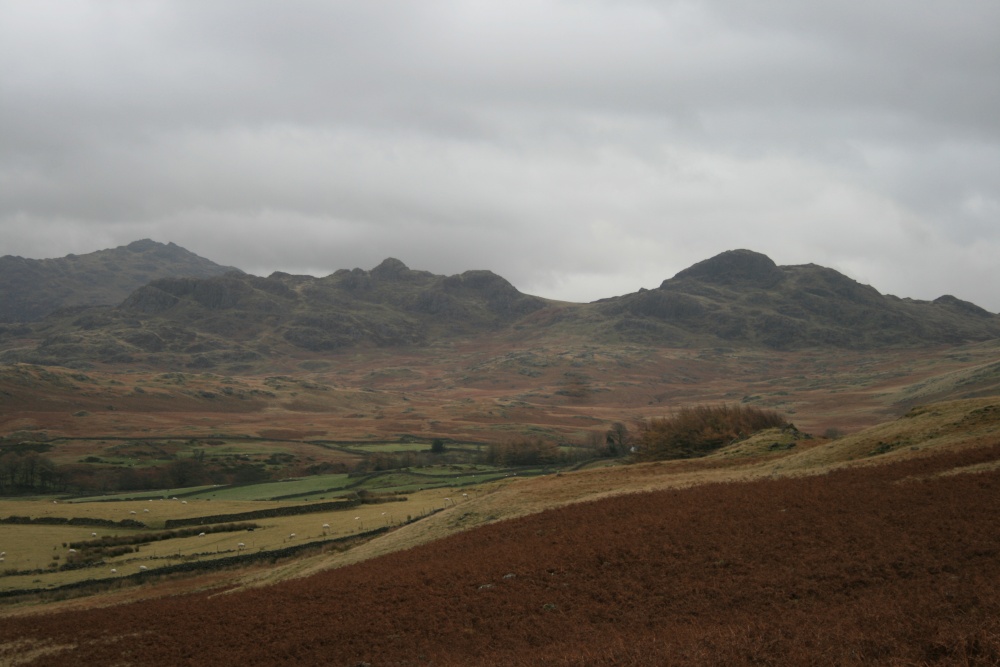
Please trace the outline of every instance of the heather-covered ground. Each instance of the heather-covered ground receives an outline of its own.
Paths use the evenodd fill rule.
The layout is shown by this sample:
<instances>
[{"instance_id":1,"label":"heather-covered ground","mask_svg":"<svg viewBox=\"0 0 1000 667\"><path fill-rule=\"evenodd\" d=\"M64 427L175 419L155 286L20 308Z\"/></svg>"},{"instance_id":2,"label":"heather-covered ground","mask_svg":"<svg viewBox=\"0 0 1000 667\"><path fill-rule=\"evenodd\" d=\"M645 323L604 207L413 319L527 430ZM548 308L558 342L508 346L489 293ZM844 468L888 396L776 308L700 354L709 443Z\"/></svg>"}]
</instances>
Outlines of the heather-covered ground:
<instances>
[{"instance_id":1,"label":"heather-covered ground","mask_svg":"<svg viewBox=\"0 0 1000 667\"><path fill-rule=\"evenodd\" d=\"M899 664L1000 664L1000 532L994 529L1000 510L1000 444L993 439L967 449L875 466L841 469L821 476L724 483L610 498L480 527L433 543L307 578L228 594L199 593L115 607L5 618L0 625L0 662L37 665L402 665ZM947 475L938 473L972 465L981 472Z\"/></svg>"}]
</instances>

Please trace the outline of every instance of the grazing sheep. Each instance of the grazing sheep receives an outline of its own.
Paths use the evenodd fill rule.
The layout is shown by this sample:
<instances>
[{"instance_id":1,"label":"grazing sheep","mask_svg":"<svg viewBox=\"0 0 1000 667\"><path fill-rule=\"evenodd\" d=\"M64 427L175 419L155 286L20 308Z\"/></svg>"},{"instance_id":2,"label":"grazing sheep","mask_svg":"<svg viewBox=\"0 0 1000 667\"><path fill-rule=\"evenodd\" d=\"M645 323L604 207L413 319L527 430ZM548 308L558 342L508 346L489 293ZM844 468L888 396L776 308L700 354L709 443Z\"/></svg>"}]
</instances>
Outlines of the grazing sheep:
<instances>
[{"instance_id":1,"label":"grazing sheep","mask_svg":"<svg viewBox=\"0 0 1000 667\"><path fill-rule=\"evenodd\" d=\"M91 537L97 537L97 533L96 532L92 532L91 535Z\"/></svg>"},{"instance_id":2,"label":"grazing sheep","mask_svg":"<svg viewBox=\"0 0 1000 667\"><path fill-rule=\"evenodd\" d=\"M111 574L117 574L117 569L115 568L113 568L110 570Z\"/></svg>"},{"instance_id":3,"label":"grazing sheep","mask_svg":"<svg viewBox=\"0 0 1000 667\"><path fill-rule=\"evenodd\" d=\"M200 536L205 536L206 533L204 532L202 532L197 536L202 537Z\"/></svg>"},{"instance_id":4,"label":"grazing sheep","mask_svg":"<svg viewBox=\"0 0 1000 667\"><path fill-rule=\"evenodd\" d=\"M136 511L133 510L129 512L131 515L136 515L137 513Z\"/></svg>"},{"instance_id":5,"label":"grazing sheep","mask_svg":"<svg viewBox=\"0 0 1000 667\"><path fill-rule=\"evenodd\" d=\"M70 548L69 551L69 553L76 553L76 549L72 548Z\"/></svg>"},{"instance_id":6,"label":"grazing sheep","mask_svg":"<svg viewBox=\"0 0 1000 667\"><path fill-rule=\"evenodd\" d=\"M144 509L143 511L144 513L148 513L149 511L148 509Z\"/></svg>"},{"instance_id":7,"label":"grazing sheep","mask_svg":"<svg viewBox=\"0 0 1000 667\"><path fill-rule=\"evenodd\" d=\"M142 565L138 567L140 571L146 571L148 568L146 566Z\"/></svg>"},{"instance_id":8,"label":"grazing sheep","mask_svg":"<svg viewBox=\"0 0 1000 667\"><path fill-rule=\"evenodd\" d=\"M245 543L241 542L237 544L238 550L241 550L245 548Z\"/></svg>"}]
</instances>

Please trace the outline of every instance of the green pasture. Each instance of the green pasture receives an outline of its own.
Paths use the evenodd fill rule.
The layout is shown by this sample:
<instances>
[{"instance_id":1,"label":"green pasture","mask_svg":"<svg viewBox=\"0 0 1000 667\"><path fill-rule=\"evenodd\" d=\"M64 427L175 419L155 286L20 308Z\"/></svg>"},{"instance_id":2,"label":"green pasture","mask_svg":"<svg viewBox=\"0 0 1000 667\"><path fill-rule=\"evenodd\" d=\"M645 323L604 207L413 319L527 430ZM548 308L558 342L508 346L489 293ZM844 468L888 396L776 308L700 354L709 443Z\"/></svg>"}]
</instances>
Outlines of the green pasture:
<instances>
[{"instance_id":1,"label":"green pasture","mask_svg":"<svg viewBox=\"0 0 1000 667\"><path fill-rule=\"evenodd\" d=\"M383 442L385 443L370 443L345 445L341 447L346 451L353 451L370 454L371 453L389 453L412 452L430 452L432 446L428 443Z\"/></svg>"},{"instance_id":2,"label":"green pasture","mask_svg":"<svg viewBox=\"0 0 1000 667\"><path fill-rule=\"evenodd\" d=\"M428 442L383 442L350 444L338 446L345 451L349 451L368 454L377 453L431 452L432 443ZM450 443L445 443L445 452L477 452L482 445L464 443Z\"/></svg>"},{"instance_id":3,"label":"green pasture","mask_svg":"<svg viewBox=\"0 0 1000 667\"><path fill-rule=\"evenodd\" d=\"M194 494L219 487L215 485L204 485L195 487L184 487L160 490L134 491L66 499L62 502L75 503L104 502L113 501L124 501L138 499L143 500L154 499L168 499L178 496L186 497L190 494Z\"/></svg>"},{"instance_id":4,"label":"green pasture","mask_svg":"<svg viewBox=\"0 0 1000 667\"><path fill-rule=\"evenodd\" d=\"M354 480L346 474L332 474L330 475L320 475L274 482L263 482L249 485L209 487L188 496L193 499L206 500L236 500L245 501L264 500L304 494L326 495L328 498L343 495L347 486Z\"/></svg>"},{"instance_id":5,"label":"green pasture","mask_svg":"<svg viewBox=\"0 0 1000 667\"><path fill-rule=\"evenodd\" d=\"M195 517L246 512L273 507L297 507L310 504L300 499L277 502L244 501L174 500L54 503L50 500L0 500L0 516L31 516L90 517L117 520L130 517L151 522L147 529L58 525L0 524L0 551L5 552L0 568L0 591L49 588L86 580L106 580L140 572L140 566L153 573L158 568L194 560L199 561L251 553L274 551L298 545L323 542L382 528L394 527L464 501L461 491L444 488L414 494L401 501L370 504L285 517L275 517L244 520L258 525L253 531L221 532L172 537L139 545L138 551L104 558L102 562L77 569L59 570L60 566L74 557L69 550L69 542L83 542L107 536L139 535L164 531L163 518Z\"/></svg>"}]
</instances>

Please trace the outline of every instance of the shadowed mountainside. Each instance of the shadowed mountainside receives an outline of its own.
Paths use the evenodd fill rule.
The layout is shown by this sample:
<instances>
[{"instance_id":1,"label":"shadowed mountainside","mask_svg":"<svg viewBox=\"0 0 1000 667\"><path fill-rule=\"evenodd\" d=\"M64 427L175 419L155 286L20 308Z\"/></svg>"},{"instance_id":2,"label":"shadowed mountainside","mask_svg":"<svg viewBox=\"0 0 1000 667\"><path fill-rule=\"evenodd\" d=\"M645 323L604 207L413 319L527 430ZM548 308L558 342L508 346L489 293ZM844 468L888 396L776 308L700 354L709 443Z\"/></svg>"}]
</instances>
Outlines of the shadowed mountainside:
<instances>
[{"instance_id":1,"label":"shadowed mountainside","mask_svg":"<svg viewBox=\"0 0 1000 667\"><path fill-rule=\"evenodd\" d=\"M811 348L866 349L952 345L1000 338L1000 317L950 295L929 302L884 295L831 269L814 265L778 266L767 256L747 250L733 250L696 264L653 289L586 304L555 302L521 293L505 279L488 271L470 271L449 277L411 269L392 257L371 270L341 270L322 278L275 273L265 278L235 272L208 278L160 278L134 291L118 306L63 311L29 327L0 329L0 361L82 366L94 363L139 364L163 368L212 368L229 364L233 371L247 370L246 365L295 356L327 354L344 349L424 347L448 340L472 340L484 334L505 336L513 346L529 341L578 339L598 344L636 343L660 347L704 347L735 346L779 350Z\"/></svg>"},{"instance_id":2,"label":"shadowed mountainside","mask_svg":"<svg viewBox=\"0 0 1000 667\"><path fill-rule=\"evenodd\" d=\"M240 270L233 267L224 267L188 251L172 243L164 244L145 239L112 249L54 259L29 259L8 255L0 257L0 322L17 322L34 321L65 307L105 305L118 304L135 290L153 280L169 276L187 276L203 278Z\"/></svg>"},{"instance_id":3,"label":"shadowed mountainside","mask_svg":"<svg viewBox=\"0 0 1000 667\"><path fill-rule=\"evenodd\" d=\"M831 269L812 264L780 267L764 255L747 250L732 250L696 264L662 283L659 288L604 300L598 309L614 321L614 327L631 340L647 342L675 340L683 344L695 337L713 336L725 341L781 349L828 346L861 349L888 346L951 345L1000 337L1000 317L975 305L947 295L930 302L886 296Z\"/></svg>"},{"instance_id":4,"label":"shadowed mountainside","mask_svg":"<svg viewBox=\"0 0 1000 667\"><path fill-rule=\"evenodd\" d=\"M323 354L347 348L422 346L447 337L471 336L504 328L529 313L545 307L547 300L519 293L508 281L488 271L471 271L447 277L410 269L392 257L371 270L340 270L322 279L277 272L266 278L235 273L209 278L162 278L137 289L116 308L93 308L59 313L34 326L27 335L24 329L0 334L0 341L26 337L30 344L18 351L3 353L4 361L30 361L34 363L72 365L91 362L128 363L139 360L154 365L209 368L221 363L243 363L292 354Z\"/></svg>"}]
</instances>

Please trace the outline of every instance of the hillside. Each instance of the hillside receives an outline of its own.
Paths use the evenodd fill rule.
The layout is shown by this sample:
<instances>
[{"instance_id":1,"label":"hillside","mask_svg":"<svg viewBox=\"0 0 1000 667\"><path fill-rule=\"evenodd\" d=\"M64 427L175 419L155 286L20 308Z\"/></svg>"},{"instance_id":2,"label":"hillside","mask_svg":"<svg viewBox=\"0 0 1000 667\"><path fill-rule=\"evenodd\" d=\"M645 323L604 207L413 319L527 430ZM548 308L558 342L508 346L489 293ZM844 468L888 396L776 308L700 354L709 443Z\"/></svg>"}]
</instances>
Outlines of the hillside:
<instances>
[{"instance_id":1,"label":"hillside","mask_svg":"<svg viewBox=\"0 0 1000 667\"><path fill-rule=\"evenodd\" d=\"M572 340L601 345L635 344L673 348L738 348L781 350L818 348L867 350L958 345L1000 338L1000 316L948 295L930 302L886 296L829 268L812 265L779 267L763 254L737 249L703 261L662 282L661 287L587 304L555 302L523 294L503 278L488 271L470 271L447 277L413 269L391 257L372 270L343 269L323 278L276 273L266 278L234 273L207 278L159 278L135 290L115 306L58 313L39 323L0 331L0 361L85 367L98 363L168 369L194 368L244 372L282 367L288 359L321 358L341 352L422 348L501 337L513 346L543 345Z\"/></svg>"},{"instance_id":2,"label":"hillside","mask_svg":"<svg viewBox=\"0 0 1000 667\"><path fill-rule=\"evenodd\" d=\"M698 263L662 283L659 288L605 300L599 307L601 313L613 319L615 328L631 340L688 342L712 336L728 344L761 346L774 349L821 347L868 349L891 346L951 345L1000 337L1000 316L949 295L927 302L884 295L833 270L812 264L799 266L778 266L764 255L747 250L733 250Z\"/></svg>"},{"instance_id":3,"label":"hillside","mask_svg":"<svg viewBox=\"0 0 1000 667\"><path fill-rule=\"evenodd\" d=\"M232 267L225 267L198 256L172 243L164 244L145 239L112 249L51 259L29 259L8 255L0 258L0 323L26 322L38 320L62 308L118 304L135 290L155 279L186 276L204 278L239 270Z\"/></svg>"},{"instance_id":4,"label":"hillside","mask_svg":"<svg viewBox=\"0 0 1000 667\"><path fill-rule=\"evenodd\" d=\"M77 366L98 362L121 364L142 363L161 368L213 368L222 364L246 369L248 363L297 355L322 356L345 349L423 346L462 336L472 337L510 327L518 319L545 306L546 300L521 294L506 280L488 271L468 271L460 275L442 276L411 270L398 260L388 259L372 270L341 270L324 278L276 273L266 278L234 273L208 278L162 278L137 289L115 308L96 308L57 314L31 327L0 334L0 360Z\"/></svg>"},{"instance_id":5,"label":"hillside","mask_svg":"<svg viewBox=\"0 0 1000 667\"><path fill-rule=\"evenodd\" d=\"M445 665L864 664L996 664L1000 657L1000 566L998 533L985 529L1000 510L999 413L995 399L931 405L856 437L773 448L774 432L744 441L703 460L626 466L497 483L422 520L347 551L249 572L252 588L230 589L231 577L189 580L187 596L176 583L150 575L141 588L48 608L8 609L0 629L0 659L22 665L101 664L163 665L242 664L352 665L425 664ZM871 446L898 441L894 449Z\"/></svg>"}]
</instances>

